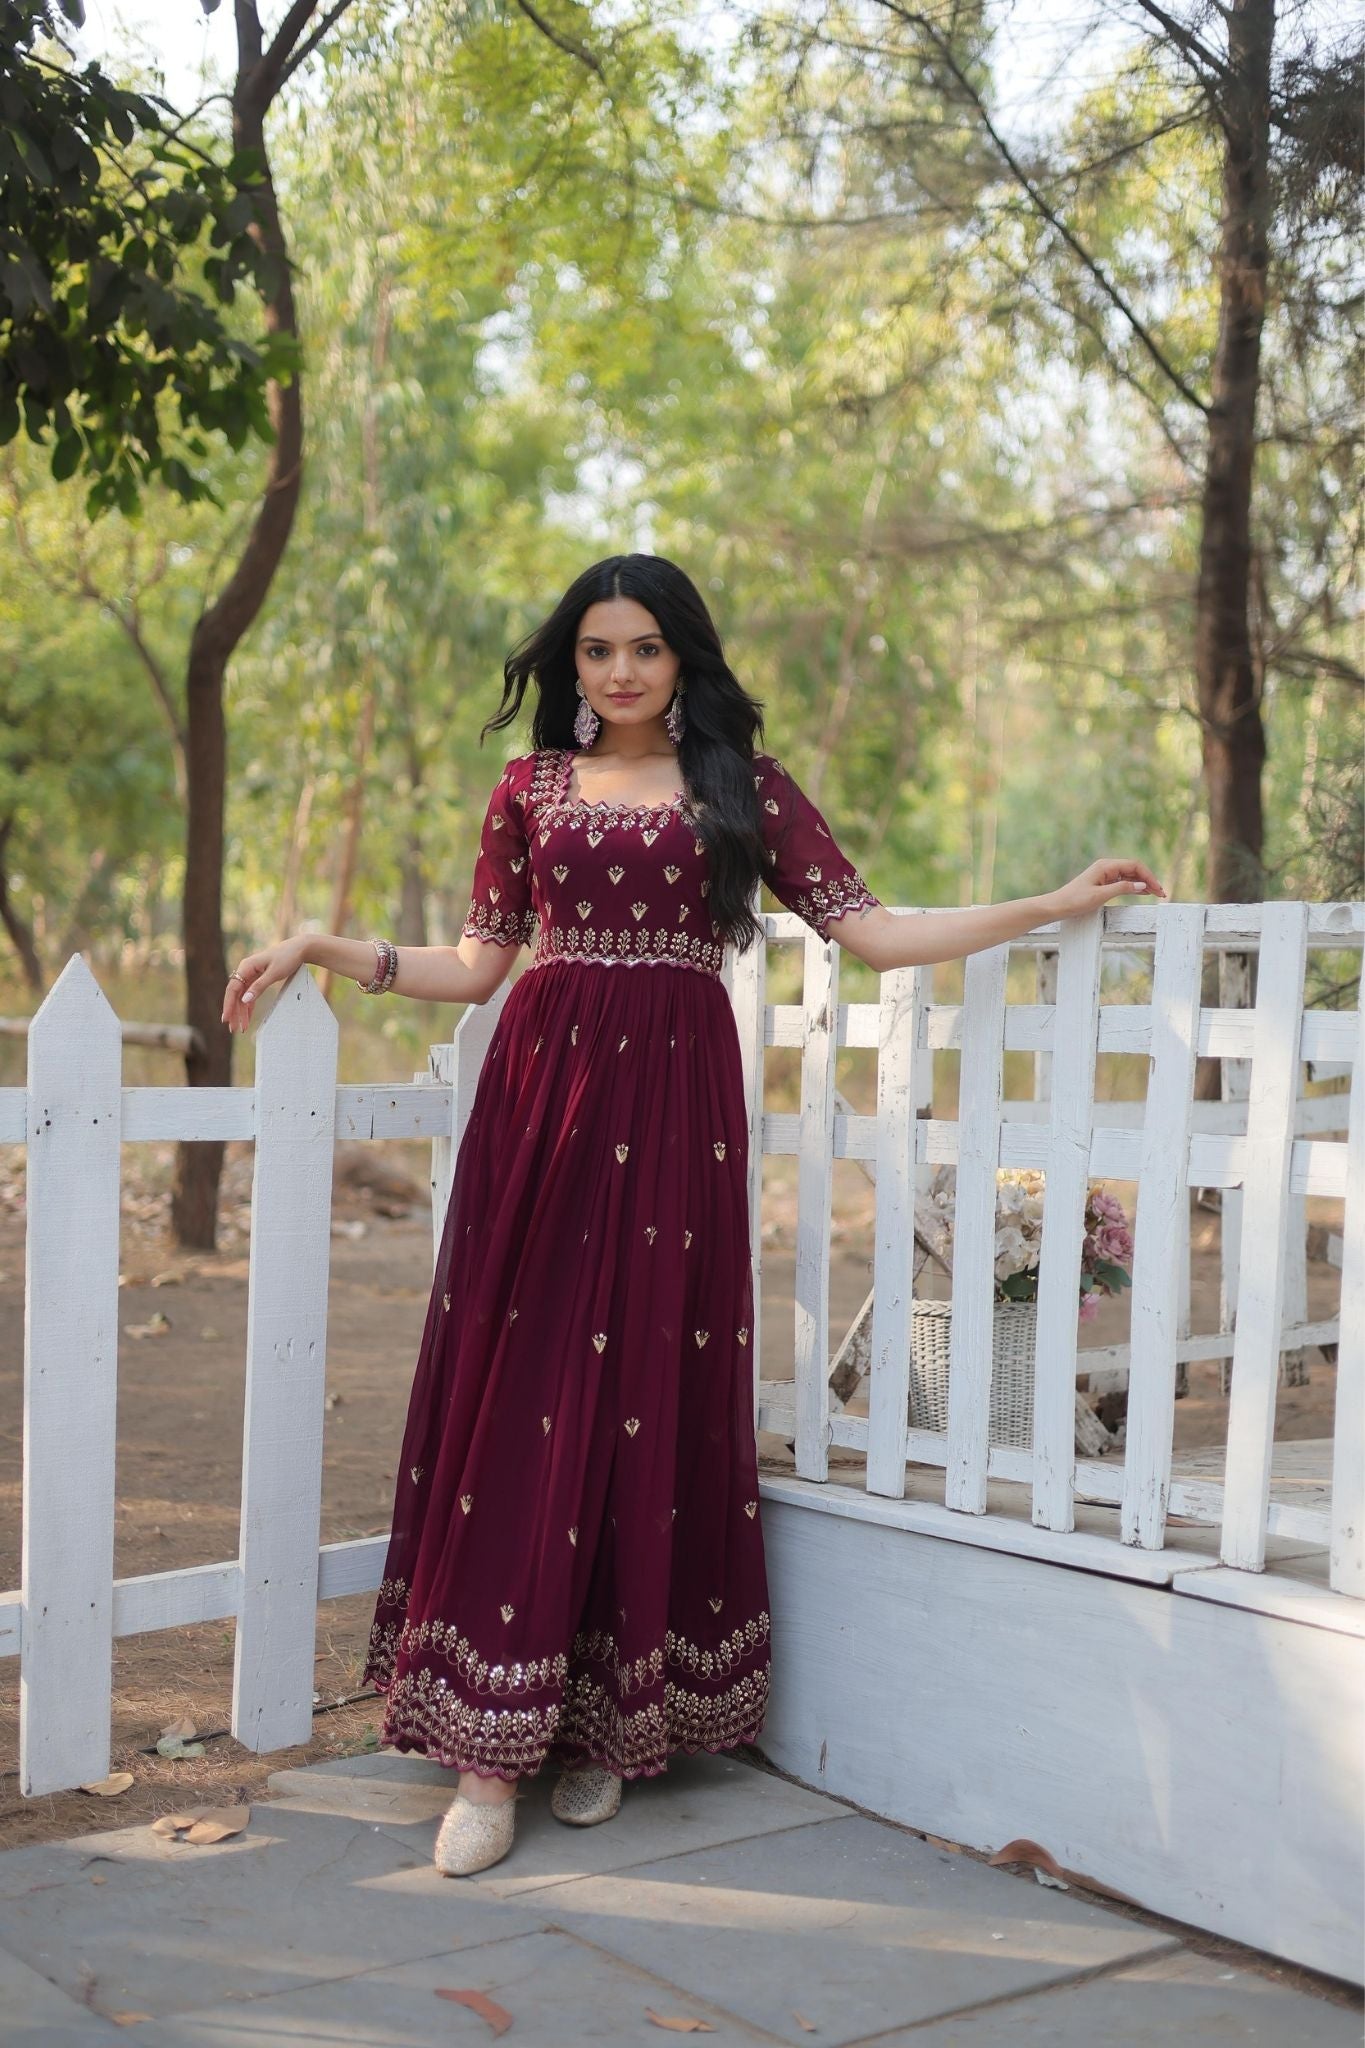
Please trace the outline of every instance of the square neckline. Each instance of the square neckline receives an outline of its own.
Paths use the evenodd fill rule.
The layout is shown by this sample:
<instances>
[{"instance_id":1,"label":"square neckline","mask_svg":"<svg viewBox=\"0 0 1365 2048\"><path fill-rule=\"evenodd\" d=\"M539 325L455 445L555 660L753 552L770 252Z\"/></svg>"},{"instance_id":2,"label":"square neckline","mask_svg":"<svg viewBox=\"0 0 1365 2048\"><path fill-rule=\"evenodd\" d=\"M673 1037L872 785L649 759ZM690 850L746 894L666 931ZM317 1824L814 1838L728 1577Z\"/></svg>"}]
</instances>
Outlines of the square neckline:
<instances>
[{"instance_id":1,"label":"square neckline","mask_svg":"<svg viewBox=\"0 0 1365 2048\"><path fill-rule=\"evenodd\" d=\"M570 794L577 751L560 747L561 771L553 802L563 807L590 810L613 811L632 815L637 814L688 810L691 800L685 789L663 802L631 804L618 799L592 800Z\"/></svg>"}]
</instances>

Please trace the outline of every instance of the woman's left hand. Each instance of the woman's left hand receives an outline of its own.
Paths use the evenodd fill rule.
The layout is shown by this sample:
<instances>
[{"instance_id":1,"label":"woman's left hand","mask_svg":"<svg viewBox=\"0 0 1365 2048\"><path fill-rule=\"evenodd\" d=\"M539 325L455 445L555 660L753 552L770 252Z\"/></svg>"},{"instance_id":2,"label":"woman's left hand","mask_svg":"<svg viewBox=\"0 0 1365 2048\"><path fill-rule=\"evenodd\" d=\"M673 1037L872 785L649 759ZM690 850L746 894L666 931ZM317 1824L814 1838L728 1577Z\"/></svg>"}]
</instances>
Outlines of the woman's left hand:
<instances>
[{"instance_id":1,"label":"woman's left hand","mask_svg":"<svg viewBox=\"0 0 1365 2048\"><path fill-rule=\"evenodd\" d=\"M1045 898L1052 915L1064 920L1085 915L1099 909L1113 896L1122 894L1164 897L1165 891L1150 870L1140 862L1121 859L1097 859L1084 871Z\"/></svg>"}]
</instances>

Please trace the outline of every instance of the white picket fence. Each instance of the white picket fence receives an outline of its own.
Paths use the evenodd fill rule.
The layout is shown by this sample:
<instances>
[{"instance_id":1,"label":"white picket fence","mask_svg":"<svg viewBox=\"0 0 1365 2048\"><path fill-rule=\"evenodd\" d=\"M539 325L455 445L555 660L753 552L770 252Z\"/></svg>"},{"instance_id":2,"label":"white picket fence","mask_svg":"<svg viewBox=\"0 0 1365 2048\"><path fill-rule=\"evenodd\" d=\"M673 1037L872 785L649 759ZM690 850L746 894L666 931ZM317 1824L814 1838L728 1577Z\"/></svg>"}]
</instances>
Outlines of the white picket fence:
<instances>
[{"instance_id":1,"label":"white picket fence","mask_svg":"<svg viewBox=\"0 0 1365 2048\"><path fill-rule=\"evenodd\" d=\"M1268 1532L1330 1542L1332 1597L1365 1597L1365 1230L1365 1089L1351 1091L1348 1139L1337 1139L1344 1103L1299 1100L1300 1062L1359 1069L1363 1013L1303 1011L1306 949L1361 947L1365 906L1284 904L1246 907L1128 906L1032 934L1026 943L1057 959L1056 1002L1006 1005L1006 946L970 958L961 1006L933 1004L928 969L884 974L877 1004L839 1004L839 955L787 912L765 918L769 940L804 942L804 997L798 1006L767 1001L765 947L729 962L750 1109L755 1323L760 1309L762 1157L799 1155L794 1378L754 1384L758 1423L793 1434L799 1476L824 1483L832 1443L866 1449L868 1494L903 1495L907 1461L944 1470L944 1513L983 1516L989 1478L1023 1481L1032 1488L1032 1522L1058 1556L1095 1566L1095 1547L1161 1550L1167 1513L1221 1523L1224 1564L1260 1572ZM214 1619L236 1620L232 1734L258 1753L304 1741L311 1731L317 1603L378 1588L386 1538L319 1545L332 1164L336 1139L420 1138L431 1142L434 1233L439 1234L454 1156L505 991L467 1012L423 1079L393 1087L338 1087L335 1020L306 970L286 985L259 1034L253 1088L123 1088L120 1024L80 958L72 960L31 1023L28 1089L0 1089L0 1142L28 1145L22 1589L0 1596L0 1655L20 1657L20 1784L29 1797L99 1778L109 1767L112 1639ZM234 1560L114 1581L113 1556L121 1143L246 1138L255 1142L240 1549ZM1346 1197L1335 1444L1330 1515L1270 1502L1275 1389L1283 1349L1327 1336L1284 1314L1304 1195ZM1186 1191L1193 1185L1241 1193L1225 1485L1171 1482L1173 1400L1188 1268ZM1126 1458L1088 1465L1073 1453L1081 1215L1090 1176L1138 1183ZM1032 1452L988 1444L995 1167L1040 1166L1047 1176ZM937 1160L958 1166L949 1425L945 1436L907 1428L914 1175ZM876 1164L875 1297L868 1415L847 1415L829 1395L832 1162L842 1157ZM1205 947L1261 955L1255 1008L1200 1009L1199 961ZM1101 948L1156 946L1150 1004L1100 1003ZM1097 1051L1145 1053L1152 1061L1146 1107L1094 1102ZM834 1063L844 1045L878 1050L877 1113L842 1112ZM765 1047L801 1048L800 1114L764 1108ZM963 1057L959 1120L925 1118L933 1052L959 1046ZM1196 1053L1250 1068L1245 1094L1211 1106L1192 1102ZM1004 1048L1032 1051L1051 1073L1045 1102L1002 1102ZM1120 1507L1116 1542L1073 1530L1076 1497Z\"/></svg>"}]
</instances>

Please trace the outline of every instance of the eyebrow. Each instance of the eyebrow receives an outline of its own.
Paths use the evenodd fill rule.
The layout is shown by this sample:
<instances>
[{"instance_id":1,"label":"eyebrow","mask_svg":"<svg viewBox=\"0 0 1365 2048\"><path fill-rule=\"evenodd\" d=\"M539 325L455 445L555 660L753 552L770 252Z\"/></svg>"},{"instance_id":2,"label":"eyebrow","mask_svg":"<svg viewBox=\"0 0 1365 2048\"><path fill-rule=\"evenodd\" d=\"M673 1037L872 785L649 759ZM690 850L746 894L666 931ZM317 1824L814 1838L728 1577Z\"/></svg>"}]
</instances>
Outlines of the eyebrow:
<instances>
[{"instance_id":1,"label":"eyebrow","mask_svg":"<svg viewBox=\"0 0 1365 2048\"><path fill-rule=\"evenodd\" d=\"M577 644L608 643L608 636L604 635L584 634L579 636ZM651 632L632 637L626 644L637 644L642 641L663 639L664 635L658 632Z\"/></svg>"}]
</instances>

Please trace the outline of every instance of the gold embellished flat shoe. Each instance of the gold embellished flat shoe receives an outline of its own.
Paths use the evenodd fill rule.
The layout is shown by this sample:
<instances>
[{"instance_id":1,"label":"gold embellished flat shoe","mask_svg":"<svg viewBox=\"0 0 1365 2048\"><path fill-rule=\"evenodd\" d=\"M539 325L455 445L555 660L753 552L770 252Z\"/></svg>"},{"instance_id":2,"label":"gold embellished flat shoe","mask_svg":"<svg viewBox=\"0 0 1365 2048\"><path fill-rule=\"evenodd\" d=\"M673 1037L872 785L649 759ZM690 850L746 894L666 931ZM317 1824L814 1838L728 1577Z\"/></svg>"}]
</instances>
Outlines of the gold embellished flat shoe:
<instances>
[{"instance_id":1,"label":"gold embellished flat shoe","mask_svg":"<svg viewBox=\"0 0 1365 2048\"><path fill-rule=\"evenodd\" d=\"M435 1867L445 1875L470 1875L503 1859L512 1846L515 1826L514 1809L519 1795L514 1793L501 1802L476 1802L457 1792L438 1831L434 1855Z\"/></svg>"},{"instance_id":2,"label":"gold embellished flat shoe","mask_svg":"<svg viewBox=\"0 0 1365 2048\"><path fill-rule=\"evenodd\" d=\"M563 1771L552 1792L551 1811L556 1818L570 1825L589 1826L609 1820L619 1811L622 1795L622 1779L598 1765Z\"/></svg>"}]
</instances>

